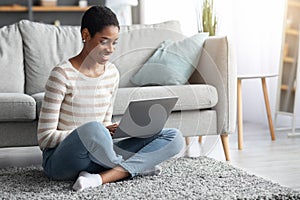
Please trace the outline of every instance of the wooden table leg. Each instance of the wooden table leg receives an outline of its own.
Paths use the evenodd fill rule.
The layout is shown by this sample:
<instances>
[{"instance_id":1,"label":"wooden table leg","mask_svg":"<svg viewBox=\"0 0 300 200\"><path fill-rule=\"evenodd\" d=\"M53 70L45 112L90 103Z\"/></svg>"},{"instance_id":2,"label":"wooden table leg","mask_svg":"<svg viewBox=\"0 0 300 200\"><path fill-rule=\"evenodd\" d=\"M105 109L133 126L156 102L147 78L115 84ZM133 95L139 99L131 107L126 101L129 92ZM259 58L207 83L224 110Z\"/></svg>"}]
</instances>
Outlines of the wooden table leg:
<instances>
[{"instance_id":1,"label":"wooden table leg","mask_svg":"<svg viewBox=\"0 0 300 200\"><path fill-rule=\"evenodd\" d=\"M240 79L238 79L237 84L237 105L238 129L238 149L241 150L242 150L243 146L243 124L242 107L242 80Z\"/></svg>"},{"instance_id":2,"label":"wooden table leg","mask_svg":"<svg viewBox=\"0 0 300 200\"><path fill-rule=\"evenodd\" d=\"M266 83L266 79L264 78L265 77L261 78L262 83L262 87L265 101L265 105L267 113L268 120L270 132L271 138L273 140L275 140L274 128L272 120L270 105L268 95Z\"/></svg>"}]
</instances>

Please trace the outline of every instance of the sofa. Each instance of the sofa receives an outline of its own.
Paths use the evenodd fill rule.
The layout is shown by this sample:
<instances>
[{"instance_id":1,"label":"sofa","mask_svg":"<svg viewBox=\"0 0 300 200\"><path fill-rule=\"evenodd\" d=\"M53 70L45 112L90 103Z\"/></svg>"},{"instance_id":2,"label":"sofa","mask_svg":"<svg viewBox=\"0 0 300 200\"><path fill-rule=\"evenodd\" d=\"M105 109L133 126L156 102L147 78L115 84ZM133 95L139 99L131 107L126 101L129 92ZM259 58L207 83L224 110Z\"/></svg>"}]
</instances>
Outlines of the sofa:
<instances>
[{"instance_id":1,"label":"sofa","mask_svg":"<svg viewBox=\"0 0 300 200\"><path fill-rule=\"evenodd\" d=\"M193 72L184 84L159 84L139 85L133 84L132 79L165 40L181 41L188 37L181 34L180 23L174 20L156 24L121 26L120 35L116 50L109 60L116 65L120 74L120 80L119 87L115 101L113 115L114 120L118 121L123 115L128 104L132 100L150 98L161 98L175 95L180 97L165 126L179 128L184 137L219 135L222 142L226 160L230 159L228 140L228 135L235 131L236 119L236 67L231 44L226 36L217 36L205 38L198 54L198 59ZM80 27L76 26L57 26L24 20L17 23L0 28L0 147L20 147L37 145L36 131L39 114L44 94L44 86L52 68L62 61L75 55L81 50L82 46Z\"/></svg>"}]
</instances>

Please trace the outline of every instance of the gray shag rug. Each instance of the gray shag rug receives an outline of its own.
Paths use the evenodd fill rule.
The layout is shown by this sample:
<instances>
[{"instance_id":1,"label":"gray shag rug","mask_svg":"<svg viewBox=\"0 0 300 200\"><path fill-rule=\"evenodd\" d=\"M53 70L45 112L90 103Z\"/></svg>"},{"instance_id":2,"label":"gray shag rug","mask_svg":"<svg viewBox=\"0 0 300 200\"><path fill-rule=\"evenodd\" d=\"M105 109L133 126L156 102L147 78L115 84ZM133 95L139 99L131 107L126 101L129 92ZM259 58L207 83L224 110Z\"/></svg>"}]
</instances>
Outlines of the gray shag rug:
<instances>
[{"instance_id":1,"label":"gray shag rug","mask_svg":"<svg viewBox=\"0 0 300 200\"><path fill-rule=\"evenodd\" d=\"M106 184L98 187L85 190L82 192L76 192L71 190L72 182L60 181L50 181L44 174L41 167L34 166L28 167L15 167L0 169L0 199L69 199L160 199L231 199L300 199L300 191L294 190L266 180L233 167L227 163L218 161L205 157L197 158L180 158L167 161L162 164L163 169L163 173L159 176L137 177L119 182Z\"/></svg>"}]
</instances>

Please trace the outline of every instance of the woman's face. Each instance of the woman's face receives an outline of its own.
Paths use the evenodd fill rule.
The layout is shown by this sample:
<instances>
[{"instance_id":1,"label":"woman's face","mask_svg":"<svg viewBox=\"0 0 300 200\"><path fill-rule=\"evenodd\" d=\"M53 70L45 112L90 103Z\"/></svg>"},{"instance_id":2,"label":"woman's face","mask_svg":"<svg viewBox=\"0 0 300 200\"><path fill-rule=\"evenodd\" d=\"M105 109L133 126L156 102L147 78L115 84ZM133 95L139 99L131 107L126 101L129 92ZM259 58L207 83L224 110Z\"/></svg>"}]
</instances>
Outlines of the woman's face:
<instances>
[{"instance_id":1,"label":"woman's face","mask_svg":"<svg viewBox=\"0 0 300 200\"><path fill-rule=\"evenodd\" d=\"M119 28L115 26L106 26L101 32L97 32L92 38L90 37L86 39L85 45L84 47L88 54L89 59L90 58L97 63L101 64L105 64L109 59L110 55L114 52L117 42L119 34Z\"/></svg>"}]
</instances>

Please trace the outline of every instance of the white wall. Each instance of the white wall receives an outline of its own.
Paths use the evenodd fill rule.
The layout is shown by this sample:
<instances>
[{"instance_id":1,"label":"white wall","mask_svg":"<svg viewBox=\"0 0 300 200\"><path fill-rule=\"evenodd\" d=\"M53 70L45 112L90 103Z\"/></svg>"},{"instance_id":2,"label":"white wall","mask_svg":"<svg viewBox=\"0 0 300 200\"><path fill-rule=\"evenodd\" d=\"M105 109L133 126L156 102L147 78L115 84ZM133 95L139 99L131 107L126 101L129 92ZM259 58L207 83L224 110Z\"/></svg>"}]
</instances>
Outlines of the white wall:
<instances>
[{"instance_id":1,"label":"white wall","mask_svg":"<svg viewBox=\"0 0 300 200\"><path fill-rule=\"evenodd\" d=\"M215 4L219 23L218 35L228 35L234 44L236 54L238 69L238 74L278 73L279 69L279 62L281 47L281 42L283 22L284 6L284 1L264 0L215 0ZM144 7L143 23L154 23L161 22L166 20L175 19L179 20L182 25L183 33L188 36L197 33L196 9L195 7L197 0L141 0ZM243 96L244 120L261 123L268 125L260 79L248 80L243 81ZM273 117L275 113L277 86L277 78L270 78L267 82L268 86L270 103ZM286 120L280 119L279 125L287 124L291 123L289 119ZM296 124L300 124L300 102L298 102L298 118Z\"/></svg>"},{"instance_id":2,"label":"white wall","mask_svg":"<svg viewBox=\"0 0 300 200\"><path fill-rule=\"evenodd\" d=\"M170 20L177 20L180 22L183 34L189 36L197 33L196 9L195 4L195 0L183 0L185 1L179 0L140 0L140 3L143 8L143 12L141 12L142 17L141 22L146 24L157 23Z\"/></svg>"},{"instance_id":3,"label":"white wall","mask_svg":"<svg viewBox=\"0 0 300 200\"><path fill-rule=\"evenodd\" d=\"M131 25L132 23L132 16L131 9L132 6L136 6L138 5L138 1L136 0L106 0L104 5L112 9L117 16L118 20L120 25Z\"/></svg>"}]
</instances>

